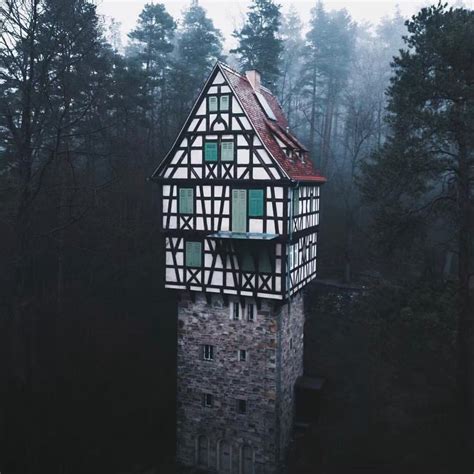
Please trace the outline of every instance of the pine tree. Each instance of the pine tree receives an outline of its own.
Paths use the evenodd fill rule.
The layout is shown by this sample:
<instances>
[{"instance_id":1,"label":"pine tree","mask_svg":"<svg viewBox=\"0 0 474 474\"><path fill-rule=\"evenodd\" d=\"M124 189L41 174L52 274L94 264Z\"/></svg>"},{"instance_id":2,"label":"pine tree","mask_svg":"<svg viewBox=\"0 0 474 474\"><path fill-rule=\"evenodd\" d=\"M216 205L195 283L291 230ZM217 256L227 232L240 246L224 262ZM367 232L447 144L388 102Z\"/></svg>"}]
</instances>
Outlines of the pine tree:
<instances>
[{"instance_id":1,"label":"pine tree","mask_svg":"<svg viewBox=\"0 0 474 474\"><path fill-rule=\"evenodd\" d=\"M280 66L281 54L283 50L283 42L279 36L279 31L281 20L280 5L275 4L273 0L253 0L248 12L246 21L242 28L238 31L234 31L233 36L239 40L239 46L231 51L231 53L236 53L239 58L241 67L248 70L252 69L256 69L261 72L264 83L270 85L274 85L280 73Z\"/></svg>"},{"instance_id":2,"label":"pine tree","mask_svg":"<svg viewBox=\"0 0 474 474\"><path fill-rule=\"evenodd\" d=\"M334 121L338 105L339 96L346 82L349 73L355 38L355 27L348 13L344 10L328 13L325 9L323 3L319 1L313 10L310 25L310 29L306 36L307 42L307 48L304 56L305 60L302 73L302 85L305 89L309 103L308 119L310 123L309 141L311 150L316 157L317 164L321 169L326 170L330 153ZM316 135L321 137L318 153L316 154Z\"/></svg>"},{"instance_id":3,"label":"pine tree","mask_svg":"<svg viewBox=\"0 0 474 474\"><path fill-rule=\"evenodd\" d=\"M446 235L446 246L455 241L454 251L458 254L458 325L457 342L458 350L459 424L462 429L462 472L471 472L474 465L474 407L474 311L469 286L473 271L473 225L474 205L473 192L474 174L474 97L472 83L474 75L474 12L463 9L453 9L441 4L425 8L408 22L408 36L405 40L406 46L394 60L394 74L389 91L389 123L392 133L382 149L365 168L363 190L366 198L375 208L375 230L380 239L393 249L412 248L419 239L426 249L441 221Z\"/></svg>"},{"instance_id":4,"label":"pine tree","mask_svg":"<svg viewBox=\"0 0 474 474\"><path fill-rule=\"evenodd\" d=\"M176 52L173 75L173 83L176 88L172 91L173 97L173 108L176 114L176 124L181 123L193 102L203 82L209 74L216 61L222 59L222 36L219 30L215 28L211 19L207 17L206 11L195 2L184 13L183 19L177 35Z\"/></svg>"},{"instance_id":5,"label":"pine tree","mask_svg":"<svg viewBox=\"0 0 474 474\"><path fill-rule=\"evenodd\" d=\"M301 59L304 48L304 43L301 34L303 26L295 8L291 7L289 13L283 16L281 30L281 34L283 41L283 49L281 63L281 75L279 79L279 95L281 104L285 111L289 122L292 127L297 126L298 117L296 115L298 103L300 99L300 86Z\"/></svg>"}]
</instances>

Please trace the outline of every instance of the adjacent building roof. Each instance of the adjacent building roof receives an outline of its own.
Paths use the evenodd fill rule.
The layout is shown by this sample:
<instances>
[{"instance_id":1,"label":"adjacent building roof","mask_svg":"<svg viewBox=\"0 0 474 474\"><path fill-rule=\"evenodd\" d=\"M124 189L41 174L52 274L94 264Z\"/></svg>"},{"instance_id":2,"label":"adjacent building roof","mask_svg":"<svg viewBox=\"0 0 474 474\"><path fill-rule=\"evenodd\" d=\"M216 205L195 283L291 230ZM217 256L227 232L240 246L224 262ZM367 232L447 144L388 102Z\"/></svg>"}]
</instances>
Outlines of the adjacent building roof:
<instances>
[{"instance_id":1,"label":"adjacent building roof","mask_svg":"<svg viewBox=\"0 0 474 474\"><path fill-rule=\"evenodd\" d=\"M268 150L288 176L294 181L310 181L322 183L326 180L315 168L307 153L306 149L289 131L287 120L277 99L267 88L261 86L258 92L264 97L272 111L276 120L270 119L267 115L247 77L239 73L222 63L217 63L221 70L242 105L245 112ZM277 142L275 135L286 144L302 151L304 159L288 157Z\"/></svg>"}]
</instances>

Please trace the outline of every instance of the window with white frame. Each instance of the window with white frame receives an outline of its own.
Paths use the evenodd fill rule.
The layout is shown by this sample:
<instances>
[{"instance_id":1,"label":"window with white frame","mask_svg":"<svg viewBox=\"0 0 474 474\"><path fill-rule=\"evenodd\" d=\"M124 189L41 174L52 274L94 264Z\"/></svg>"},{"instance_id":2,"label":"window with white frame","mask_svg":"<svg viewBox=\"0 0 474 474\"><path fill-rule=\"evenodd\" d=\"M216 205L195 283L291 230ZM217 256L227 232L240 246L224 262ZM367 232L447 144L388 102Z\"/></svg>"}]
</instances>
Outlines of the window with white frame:
<instances>
[{"instance_id":1,"label":"window with white frame","mask_svg":"<svg viewBox=\"0 0 474 474\"><path fill-rule=\"evenodd\" d=\"M209 408L213 407L214 403L214 399L213 395L208 393L204 393L203 396L203 406Z\"/></svg>"},{"instance_id":2,"label":"window with white frame","mask_svg":"<svg viewBox=\"0 0 474 474\"><path fill-rule=\"evenodd\" d=\"M232 305L232 315L231 313L232 320L236 321L240 319L240 309L239 304L238 302L234 302Z\"/></svg>"},{"instance_id":3,"label":"window with white frame","mask_svg":"<svg viewBox=\"0 0 474 474\"><path fill-rule=\"evenodd\" d=\"M205 344L204 346L203 344L203 359L207 361L211 361L214 360L215 350L214 346L212 345Z\"/></svg>"}]
</instances>

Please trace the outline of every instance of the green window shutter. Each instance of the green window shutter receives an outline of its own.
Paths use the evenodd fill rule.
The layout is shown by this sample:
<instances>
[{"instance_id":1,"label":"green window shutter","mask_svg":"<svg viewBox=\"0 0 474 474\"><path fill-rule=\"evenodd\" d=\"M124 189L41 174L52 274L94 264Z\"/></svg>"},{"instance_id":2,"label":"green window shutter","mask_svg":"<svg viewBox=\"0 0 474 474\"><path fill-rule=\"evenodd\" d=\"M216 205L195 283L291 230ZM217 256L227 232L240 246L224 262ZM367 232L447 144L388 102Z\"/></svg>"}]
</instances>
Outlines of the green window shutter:
<instances>
[{"instance_id":1,"label":"green window shutter","mask_svg":"<svg viewBox=\"0 0 474 474\"><path fill-rule=\"evenodd\" d=\"M234 143L232 142L228 142L225 141L221 142L221 161L233 161L234 159Z\"/></svg>"},{"instance_id":2,"label":"green window shutter","mask_svg":"<svg viewBox=\"0 0 474 474\"><path fill-rule=\"evenodd\" d=\"M220 97L220 110L223 111L228 111L229 109L229 96L225 95Z\"/></svg>"},{"instance_id":3,"label":"green window shutter","mask_svg":"<svg viewBox=\"0 0 474 474\"><path fill-rule=\"evenodd\" d=\"M188 241L186 244L186 266L191 267L200 267L202 264L202 246L201 242L195 242Z\"/></svg>"},{"instance_id":4,"label":"green window shutter","mask_svg":"<svg viewBox=\"0 0 474 474\"><path fill-rule=\"evenodd\" d=\"M179 212L182 214L192 214L194 211L194 190L191 188L181 188L179 191Z\"/></svg>"},{"instance_id":5,"label":"green window shutter","mask_svg":"<svg viewBox=\"0 0 474 474\"><path fill-rule=\"evenodd\" d=\"M293 192L293 216L297 215L299 212L299 191L298 189L294 189Z\"/></svg>"},{"instance_id":6,"label":"green window shutter","mask_svg":"<svg viewBox=\"0 0 474 474\"><path fill-rule=\"evenodd\" d=\"M208 162L217 162L217 143L215 142L205 142L205 161Z\"/></svg>"},{"instance_id":7,"label":"green window shutter","mask_svg":"<svg viewBox=\"0 0 474 474\"><path fill-rule=\"evenodd\" d=\"M209 96L208 102L209 106L209 110L210 112L214 112L218 110L218 98L215 96Z\"/></svg>"},{"instance_id":8,"label":"green window shutter","mask_svg":"<svg viewBox=\"0 0 474 474\"><path fill-rule=\"evenodd\" d=\"M254 190L250 189L249 192L249 216L256 217L262 217L264 214L264 199L263 190Z\"/></svg>"}]
</instances>

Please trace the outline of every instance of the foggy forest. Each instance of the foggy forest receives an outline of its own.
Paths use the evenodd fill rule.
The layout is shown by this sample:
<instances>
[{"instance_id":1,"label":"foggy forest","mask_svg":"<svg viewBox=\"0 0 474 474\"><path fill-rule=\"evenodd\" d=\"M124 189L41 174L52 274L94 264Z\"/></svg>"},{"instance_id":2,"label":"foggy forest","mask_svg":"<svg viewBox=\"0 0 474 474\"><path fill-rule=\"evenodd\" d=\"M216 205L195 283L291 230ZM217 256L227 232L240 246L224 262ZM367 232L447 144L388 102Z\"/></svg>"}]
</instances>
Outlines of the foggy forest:
<instances>
[{"instance_id":1,"label":"foggy forest","mask_svg":"<svg viewBox=\"0 0 474 474\"><path fill-rule=\"evenodd\" d=\"M118 22L100 15L91 0L1 0L0 9L0 470L1 474L171 473L175 471L176 295L163 287L164 245L160 230L158 188L149 178L172 145L216 61L222 61L238 71L260 70L263 83L277 96L294 134L308 149L315 166L328 180L322 188L317 280L304 289L306 310L304 372L325 379L317 425L310 436L295 442L289 451L289 473L472 473L474 468L474 311L472 298L474 265L474 11L460 3L426 6L407 19L396 8L375 24L356 22L345 9L333 10L315 1L309 18L303 20L294 8L283 8L274 0L253 0L232 35L232 48L213 22L213 13L192 0L179 17L173 17L162 3L147 3L125 39Z\"/></svg>"}]
</instances>

